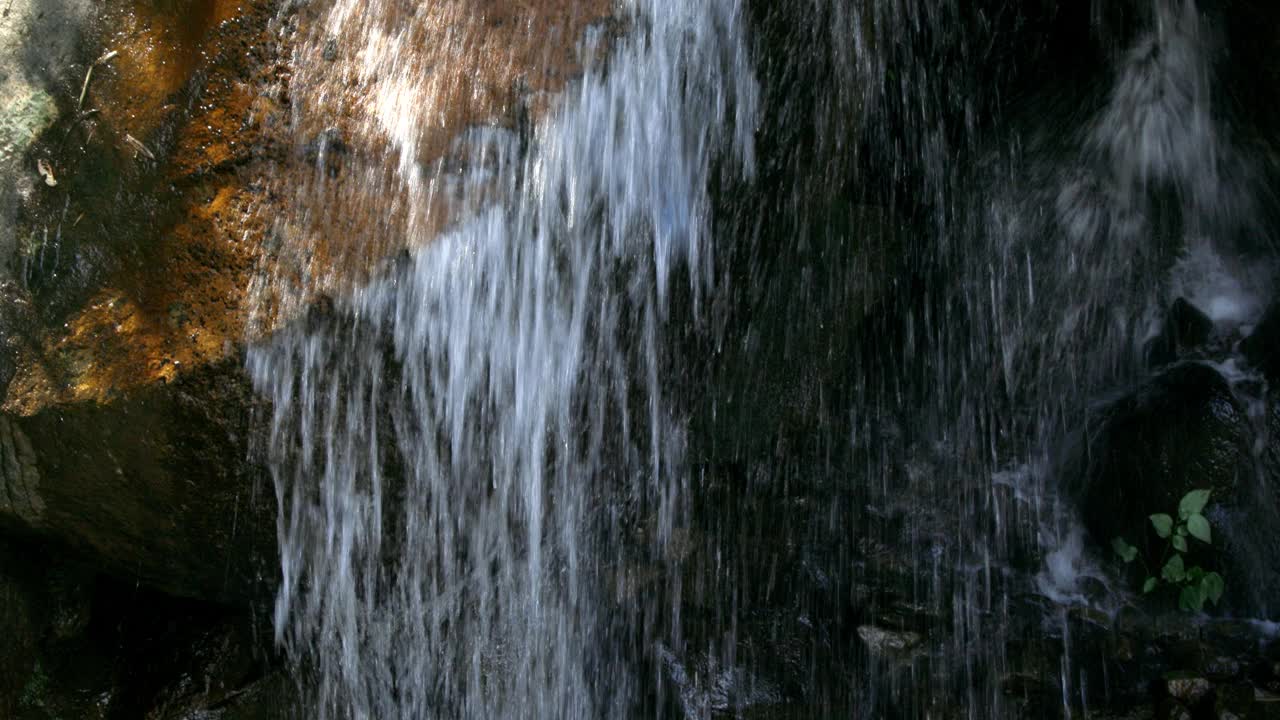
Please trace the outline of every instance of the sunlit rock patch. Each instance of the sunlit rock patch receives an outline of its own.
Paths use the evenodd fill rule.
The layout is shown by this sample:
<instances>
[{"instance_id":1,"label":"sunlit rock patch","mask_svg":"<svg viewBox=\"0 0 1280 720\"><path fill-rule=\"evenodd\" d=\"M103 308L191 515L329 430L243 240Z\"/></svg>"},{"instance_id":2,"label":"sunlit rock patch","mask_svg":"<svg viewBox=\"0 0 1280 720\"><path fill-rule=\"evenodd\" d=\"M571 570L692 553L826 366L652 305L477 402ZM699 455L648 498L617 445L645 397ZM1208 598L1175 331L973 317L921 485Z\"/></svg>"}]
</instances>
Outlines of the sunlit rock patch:
<instances>
[{"instance_id":1,"label":"sunlit rock patch","mask_svg":"<svg viewBox=\"0 0 1280 720\"><path fill-rule=\"evenodd\" d=\"M424 243L474 208L465 206L458 186L471 163L495 161L486 143L528 144L535 125L554 109L557 97L588 64L603 62L609 42L619 29L612 3L602 0L460 1L424 3L396 0L388 11L368 12L361 1L341 0L335 3L302 4L285 26L301 28L288 74L275 89L289 103L295 145L278 169L273 190L284 200L275 210L272 240L257 303L263 328L292 317L318 294L338 292L386 269L387 261L401 251Z\"/></svg>"},{"instance_id":2,"label":"sunlit rock patch","mask_svg":"<svg viewBox=\"0 0 1280 720\"><path fill-rule=\"evenodd\" d=\"M5 409L29 415L48 402L109 401L120 393L142 385L171 381L184 370L228 358L236 353L244 335L244 313L241 307L245 275L253 267L254 249L251 236L240 224L255 199L239 188L223 187L209 190L212 197L206 203L194 202L184 218L168 230L170 241L153 248L146 261L165 282L138 282L143 278L123 276L121 287L104 288L94 295L58 329L45 335L42 343L24 349L20 370L11 385Z\"/></svg>"}]
</instances>

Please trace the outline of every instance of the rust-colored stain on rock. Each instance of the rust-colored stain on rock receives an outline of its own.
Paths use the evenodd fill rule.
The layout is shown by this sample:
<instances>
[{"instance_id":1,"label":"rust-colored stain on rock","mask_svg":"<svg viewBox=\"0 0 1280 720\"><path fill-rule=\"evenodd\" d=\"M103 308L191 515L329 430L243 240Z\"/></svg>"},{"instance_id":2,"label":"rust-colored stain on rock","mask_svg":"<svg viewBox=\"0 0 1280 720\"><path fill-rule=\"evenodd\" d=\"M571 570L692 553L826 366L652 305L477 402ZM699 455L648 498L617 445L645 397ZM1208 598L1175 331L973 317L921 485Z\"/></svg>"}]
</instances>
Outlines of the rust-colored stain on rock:
<instances>
[{"instance_id":1,"label":"rust-colored stain on rock","mask_svg":"<svg viewBox=\"0 0 1280 720\"><path fill-rule=\"evenodd\" d=\"M424 168L443 167L459 135L478 124L511 128L544 115L580 67L580 43L590 25L607 22L614 7L608 0L452 0L394 3L375 19L362 2L306 3L285 11L277 0L114 0L100 4L85 64L114 51L116 55L95 67L82 113L70 112L52 133L70 139L61 148L59 186L46 196L47 213L67 216L57 228L93 247L110 271L81 292L84 301L54 322L38 328L23 343L3 411L27 416L56 403L107 402L136 388L170 382L182 373L237 355L247 336L251 302L272 303L269 293L250 300L249 289L255 275L311 284L321 292L362 281L403 247L423 241L452 221L446 202L408 195L396 168L406 147ZM307 150L308 138L339 137L345 150L329 174ZM82 177L98 166L110 168L106 187L94 188ZM133 197L144 211L125 218L119 198ZM410 209L423 219L409 233Z\"/></svg>"}]
</instances>

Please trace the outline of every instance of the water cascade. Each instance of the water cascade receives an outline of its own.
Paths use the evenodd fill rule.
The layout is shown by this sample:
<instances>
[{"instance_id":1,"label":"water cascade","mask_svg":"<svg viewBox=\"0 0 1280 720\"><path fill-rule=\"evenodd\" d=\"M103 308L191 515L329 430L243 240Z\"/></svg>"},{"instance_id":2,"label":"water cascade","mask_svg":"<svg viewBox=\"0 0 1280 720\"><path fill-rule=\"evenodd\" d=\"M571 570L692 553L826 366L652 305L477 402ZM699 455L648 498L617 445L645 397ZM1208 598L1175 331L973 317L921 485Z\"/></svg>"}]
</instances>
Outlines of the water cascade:
<instances>
[{"instance_id":1,"label":"water cascade","mask_svg":"<svg viewBox=\"0 0 1280 720\"><path fill-rule=\"evenodd\" d=\"M612 23L584 23L574 53L583 74L555 95L513 81L511 123L470 126L435 160L428 130L451 113L460 89L441 85L431 68L489 50L473 39L486 18L482 3L335 0L306 7L296 52L294 150L309 172L286 179L272 222L276 261L254 286L260 334L247 360L256 388L272 402L267 447L278 503L282 577L273 620L317 718L717 717L779 707L779 717L1015 717L1028 656L1056 683L1035 711L1082 718L1123 683L1100 673L1080 609L1112 616L1131 600L1087 518L1102 434L1126 393L1164 377L1151 352L1179 297L1205 312L1220 343L1191 359L1222 374L1252 433L1248 497L1267 499L1265 379L1237 347L1273 299L1271 167L1254 153L1220 80L1231 46L1229 11L1191 0L1064 8L1048 3L805 0L791 4L625 0ZM1241 589L1236 613L1274 619L1275 604ZM1255 558L1271 536L1226 532ZM1080 76L1053 65L1075 51L1090 58ZM1066 39L1043 40L1045 26L1066 28ZM1271 516L1242 509L1240 527ZM442 26L451 45L421 41Z\"/></svg>"},{"instance_id":2,"label":"water cascade","mask_svg":"<svg viewBox=\"0 0 1280 720\"><path fill-rule=\"evenodd\" d=\"M401 37L413 37L413 23L437 20L424 11L404 29L393 23L411 4L389 0L372 4L336 2L325 21L336 28L358 21L359 72L378 72L378 99L360 121L388 139L385 158L398 172L367 191L405 208L408 256L395 268L336 299L336 319L279 335L253 351L249 362L258 386L274 400L273 439L284 573L275 620L286 644L315 663L317 717L597 717L632 710L638 695L625 647L630 620L607 610L605 577L616 570L621 519L638 504L658 513L658 550L680 520L683 431L668 402L656 329L667 321L670 287L681 283L697 295L710 291L707 182L713 158L728 153L741 173L751 173L756 86L743 43L741 10L736 0L690 5L635 1L626 10L635 32L610 49L609 72L591 69L531 138L493 127L468 131L460 168L417 165L416 125L440 111ZM426 211L443 194L454 219L439 238L413 237L434 226Z\"/></svg>"}]
</instances>

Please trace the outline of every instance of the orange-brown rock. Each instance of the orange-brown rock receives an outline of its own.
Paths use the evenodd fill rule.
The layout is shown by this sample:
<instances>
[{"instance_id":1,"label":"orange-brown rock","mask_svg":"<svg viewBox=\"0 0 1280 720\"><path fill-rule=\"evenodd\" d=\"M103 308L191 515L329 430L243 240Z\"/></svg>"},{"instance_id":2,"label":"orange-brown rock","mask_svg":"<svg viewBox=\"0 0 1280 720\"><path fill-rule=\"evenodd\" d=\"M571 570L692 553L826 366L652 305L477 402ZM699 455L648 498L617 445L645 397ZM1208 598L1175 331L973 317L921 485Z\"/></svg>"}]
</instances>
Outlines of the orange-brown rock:
<instances>
[{"instance_id":1,"label":"orange-brown rock","mask_svg":"<svg viewBox=\"0 0 1280 720\"><path fill-rule=\"evenodd\" d=\"M565 84L601 53L584 43L590 28L611 29L613 3L608 0L444 0L427 4L411 0L337 0L303 7L298 20L302 28L288 85L299 146L276 176L278 193L288 200L276 225L284 264L275 266L274 291L262 300L305 305L318 293L339 292L379 271L383 259L428 241L467 210L449 186L449 175L465 164L466 144L458 142L467 129L491 126L519 134L547 115Z\"/></svg>"},{"instance_id":2,"label":"orange-brown rock","mask_svg":"<svg viewBox=\"0 0 1280 720\"><path fill-rule=\"evenodd\" d=\"M67 68L65 82L78 90L66 100L61 120L41 138L36 150L55 159L59 183L34 187L20 219L30 238L19 262L25 289L9 288L5 319L14 368L0 416L0 526L53 539L85 554L116 575L136 576L170 592L234 601L262 591L271 576L274 524L267 475L247 454L253 396L241 369L249 278L257 265L262 234L256 209L267 197L257 181L276 149L272 136L249 128L248 120L265 109L258 89L270 81L285 47L268 42L277 4L269 0L186 2L116 0L99 4L79 66ZM90 66L93 72L79 110L78 89Z\"/></svg>"},{"instance_id":3,"label":"orange-brown rock","mask_svg":"<svg viewBox=\"0 0 1280 720\"><path fill-rule=\"evenodd\" d=\"M605 23L613 4L605 0L390 1L381 14L362 1L294 3L281 0L105 0L97 4L76 61L58 76L61 118L32 151L51 159L59 180L53 187L29 180L19 220L18 283L0 286L0 527L54 538L89 555L117 574L136 576L171 592L235 600L257 592L274 576L274 499L266 471L250 449L255 401L243 371L243 351L254 317L286 322L273 303L285 297L296 311L317 292L333 292L370 277L387 257L429 237L457 217L444 198L410 189L403 161L431 176L447 171L463 132L480 125L526 133L581 66L580 40L591 25ZM322 161L312 149L318 137L341 140L343 156ZM78 97L92 67L82 106Z\"/></svg>"}]
</instances>

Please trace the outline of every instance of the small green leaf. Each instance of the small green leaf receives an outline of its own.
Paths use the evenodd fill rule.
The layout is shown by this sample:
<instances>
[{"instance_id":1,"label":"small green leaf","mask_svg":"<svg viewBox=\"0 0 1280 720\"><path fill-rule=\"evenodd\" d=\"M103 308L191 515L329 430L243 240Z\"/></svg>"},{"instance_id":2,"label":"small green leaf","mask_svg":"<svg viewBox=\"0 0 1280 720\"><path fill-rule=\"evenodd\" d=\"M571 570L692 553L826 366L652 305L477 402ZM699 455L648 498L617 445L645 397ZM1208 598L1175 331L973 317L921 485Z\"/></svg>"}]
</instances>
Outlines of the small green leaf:
<instances>
[{"instance_id":1,"label":"small green leaf","mask_svg":"<svg viewBox=\"0 0 1280 720\"><path fill-rule=\"evenodd\" d=\"M1181 609L1188 611L1202 611L1205 598L1201 592L1199 587L1194 585L1189 585L1182 588L1180 595L1179 602Z\"/></svg>"},{"instance_id":2,"label":"small green leaf","mask_svg":"<svg viewBox=\"0 0 1280 720\"><path fill-rule=\"evenodd\" d=\"M1144 583L1143 588L1143 593L1148 594L1152 592L1156 587L1158 583L1157 578L1153 577L1148 577Z\"/></svg>"},{"instance_id":3,"label":"small green leaf","mask_svg":"<svg viewBox=\"0 0 1280 720\"><path fill-rule=\"evenodd\" d=\"M1174 555L1164 566L1161 574L1162 578L1171 583L1180 583L1186 578L1184 563L1181 555Z\"/></svg>"},{"instance_id":4,"label":"small green leaf","mask_svg":"<svg viewBox=\"0 0 1280 720\"><path fill-rule=\"evenodd\" d=\"M1180 535L1174 535L1171 540L1172 546L1179 552L1184 553L1188 551L1188 545L1186 539Z\"/></svg>"},{"instance_id":5,"label":"small green leaf","mask_svg":"<svg viewBox=\"0 0 1280 720\"><path fill-rule=\"evenodd\" d=\"M1188 533L1185 523L1179 523L1176 529L1176 535L1180 537L1187 537Z\"/></svg>"},{"instance_id":6,"label":"small green leaf","mask_svg":"<svg viewBox=\"0 0 1280 720\"><path fill-rule=\"evenodd\" d=\"M1188 581L1193 582L1199 582L1206 574L1202 568L1198 566L1193 566L1187 569L1186 574Z\"/></svg>"},{"instance_id":7,"label":"small green leaf","mask_svg":"<svg viewBox=\"0 0 1280 720\"><path fill-rule=\"evenodd\" d=\"M1152 514L1149 518L1159 537L1163 538L1167 538L1171 536L1173 525L1173 520L1168 514Z\"/></svg>"},{"instance_id":8,"label":"small green leaf","mask_svg":"<svg viewBox=\"0 0 1280 720\"><path fill-rule=\"evenodd\" d=\"M1208 489L1192 490L1184 496L1180 502L1179 507L1179 514L1180 518L1185 519L1193 515L1201 513L1204 508L1207 504L1212 491Z\"/></svg>"},{"instance_id":9,"label":"small green leaf","mask_svg":"<svg viewBox=\"0 0 1280 720\"><path fill-rule=\"evenodd\" d=\"M1207 519L1199 513L1195 513L1190 515L1187 519L1187 528L1190 535L1207 544L1212 544L1212 537L1210 525Z\"/></svg>"},{"instance_id":10,"label":"small green leaf","mask_svg":"<svg viewBox=\"0 0 1280 720\"><path fill-rule=\"evenodd\" d=\"M1225 583L1222 577L1216 572L1211 572L1204 576L1199 585L1201 594L1216 606L1219 602L1225 589Z\"/></svg>"},{"instance_id":11,"label":"small green leaf","mask_svg":"<svg viewBox=\"0 0 1280 720\"><path fill-rule=\"evenodd\" d=\"M1123 538L1118 537L1113 539L1112 544L1113 549L1119 558L1126 563L1131 563L1137 556L1138 552L1136 548L1128 544Z\"/></svg>"}]
</instances>

